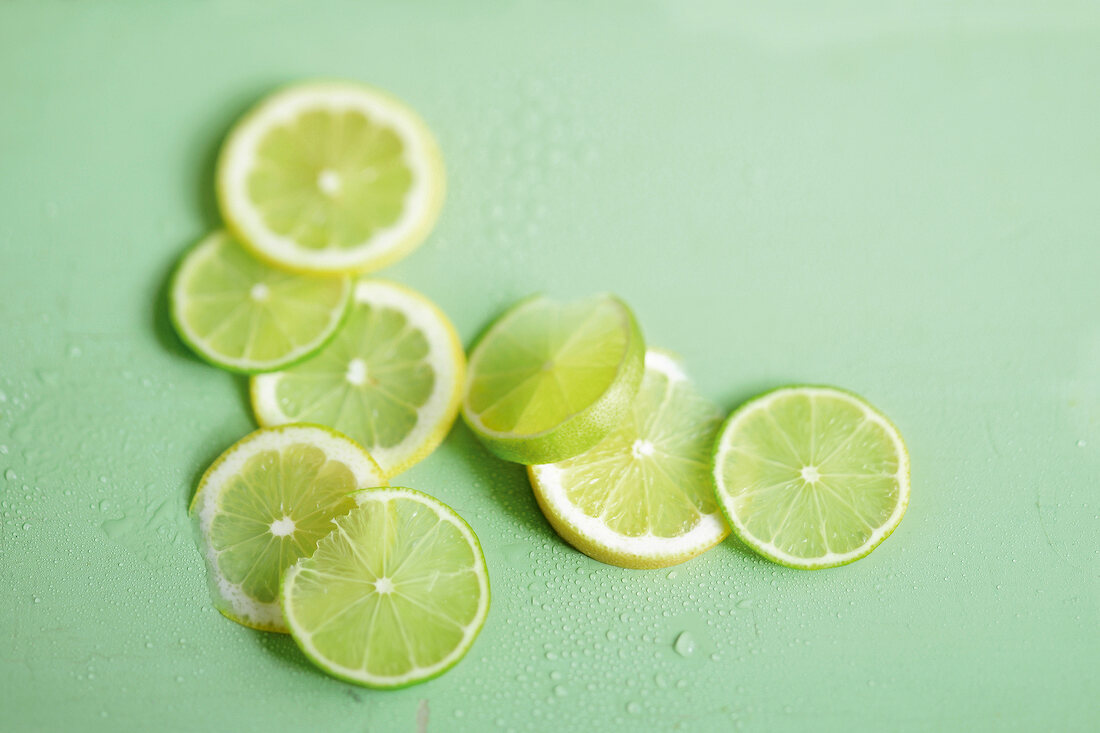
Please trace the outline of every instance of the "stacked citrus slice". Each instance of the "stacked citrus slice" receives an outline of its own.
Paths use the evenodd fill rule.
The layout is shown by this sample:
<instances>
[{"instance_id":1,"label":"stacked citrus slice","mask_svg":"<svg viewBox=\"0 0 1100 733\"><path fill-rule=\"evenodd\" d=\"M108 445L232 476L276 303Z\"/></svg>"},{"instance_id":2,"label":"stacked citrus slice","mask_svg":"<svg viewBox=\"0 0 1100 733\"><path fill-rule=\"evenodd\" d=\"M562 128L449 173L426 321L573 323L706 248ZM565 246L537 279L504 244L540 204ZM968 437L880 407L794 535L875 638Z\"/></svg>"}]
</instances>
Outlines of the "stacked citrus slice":
<instances>
[{"instance_id":1,"label":"stacked citrus slice","mask_svg":"<svg viewBox=\"0 0 1100 733\"><path fill-rule=\"evenodd\" d=\"M262 101L230 134L219 157L216 189L227 231L213 232L184 255L171 284L171 317L181 337L200 357L224 369L251 375L252 407L261 428L232 446L204 473L192 503L217 609L245 626L292 634L302 651L322 669L348 682L382 688L402 687L440 675L467 654L485 621L490 601L488 570L475 531L447 505L418 490L388 487L388 481L439 447L459 413L493 455L526 465L538 506L565 541L599 561L630 568L656 568L691 560L719 542L731 531L760 555L793 568L814 569L846 564L868 554L898 526L909 499L909 460L899 432L880 412L857 396L831 387L789 386L751 400L722 423L720 411L695 388L678 357L647 345L628 304L608 294L564 302L537 295L517 303L483 332L467 362L449 318L428 298L398 283L364 276L411 252L427 235L439 214L444 190L443 168L435 139L414 112L385 93L353 82L323 82L291 86Z\"/></svg>"}]
</instances>

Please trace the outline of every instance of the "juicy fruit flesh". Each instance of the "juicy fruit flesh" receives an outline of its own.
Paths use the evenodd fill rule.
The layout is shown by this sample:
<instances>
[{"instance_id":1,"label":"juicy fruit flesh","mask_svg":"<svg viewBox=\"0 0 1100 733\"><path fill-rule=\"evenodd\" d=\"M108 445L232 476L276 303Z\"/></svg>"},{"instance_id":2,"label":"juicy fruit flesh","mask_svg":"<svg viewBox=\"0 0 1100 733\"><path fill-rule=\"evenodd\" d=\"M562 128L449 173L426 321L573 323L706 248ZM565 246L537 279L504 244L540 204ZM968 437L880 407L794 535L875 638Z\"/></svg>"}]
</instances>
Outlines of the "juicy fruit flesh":
<instances>
[{"instance_id":1,"label":"juicy fruit flesh","mask_svg":"<svg viewBox=\"0 0 1100 733\"><path fill-rule=\"evenodd\" d=\"M431 397L437 377L428 360L430 347L424 334L410 324L406 315L396 309L361 303L355 305L340 333L315 357L283 374L276 388L276 397L283 413L292 419L329 425L352 438L368 449L392 447L402 442L416 426L420 409Z\"/></svg>"},{"instance_id":2,"label":"juicy fruit flesh","mask_svg":"<svg viewBox=\"0 0 1100 733\"><path fill-rule=\"evenodd\" d=\"M413 174L405 160L405 145L395 131L355 109L307 111L268 132L257 147L255 164L246 178L249 195L268 228L309 249L348 248L364 244L378 231L392 226L401 216L406 197L413 185Z\"/></svg>"},{"instance_id":3,"label":"juicy fruit flesh","mask_svg":"<svg viewBox=\"0 0 1100 733\"><path fill-rule=\"evenodd\" d=\"M806 559L853 552L867 543L878 528L886 524L897 510L900 490L898 449L888 428L848 398L800 394L781 397L742 417L733 446L727 443L720 467L733 511L749 534L771 544L787 555Z\"/></svg>"},{"instance_id":4,"label":"juicy fruit flesh","mask_svg":"<svg viewBox=\"0 0 1100 733\"><path fill-rule=\"evenodd\" d=\"M313 278L285 273L254 260L239 244L223 236L208 251L197 253L199 258L190 269L184 284L186 295L182 316L188 328L207 348L228 359L252 362L261 362L278 359L312 341L331 324L334 311L346 296L346 285L342 280Z\"/></svg>"},{"instance_id":5,"label":"juicy fruit flesh","mask_svg":"<svg viewBox=\"0 0 1100 733\"><path fill-rule=\"evenodd\" d=\"M337 530L320 542L313 556L302 562L287 603L292 604L296 633L300 628L308 637L309 645L328 662L375 677L398 677L441 663L465 642L468 627L475 621L481 607L480 560L459 528L416 499L396 498L383 501L369 500L336 521Z\"/></svg>"},{"instance_id":6,"label":"juicy fruit flesh","mask_svg":"<svg viewBox=\"0 0 1100 733\"><path fill-rule=\"evenodd\" d=\"M686 380L672 379L665 373L647 368L633 408L622 425L596 446L580 456L554 464L569 501L587 515L599 519L616 533L632 537L650 534L659 537L677 537L687 533L698 524L702 516L719 512L711 487L709 455L721 420L715 407L699 395Z\"/></svg>"},{"instance_id":7,"label":"juicy fruit flesh","mask_svg":"<svg viewBox=\"0 0 1100 733\"><path fill-rule=\"evenodd\" d=\"M217 554L217 568L225 579L240 586L248 596L265 604L277 600L280 579L287 568L301 557L311 555L321 538L332 532L332 518L346 513L356 505L348 494L358 488L354 475L344 463L329 459L321 449L305 443L291 445L281 450L264 450L250 457L238 473L231 477L222 489L208 535L211 547Z\"/></svg>"},{"instance_id":8,"label":"juicy fruit flesh","mask_svg":"<svg viewBox=\"0 0 1100 733\"><path fill-rule=\"evenodd\" d=\"M467 397L467 405L484 427L495 432L522 435L536 434L554 427L589 406L605 392L615 379L627 350L630 335L621 310L613 302L600 298L561 304L542 299L522 306L520 311L492 331L478 350L478 355Z\"/></svg>"}]
</instances>

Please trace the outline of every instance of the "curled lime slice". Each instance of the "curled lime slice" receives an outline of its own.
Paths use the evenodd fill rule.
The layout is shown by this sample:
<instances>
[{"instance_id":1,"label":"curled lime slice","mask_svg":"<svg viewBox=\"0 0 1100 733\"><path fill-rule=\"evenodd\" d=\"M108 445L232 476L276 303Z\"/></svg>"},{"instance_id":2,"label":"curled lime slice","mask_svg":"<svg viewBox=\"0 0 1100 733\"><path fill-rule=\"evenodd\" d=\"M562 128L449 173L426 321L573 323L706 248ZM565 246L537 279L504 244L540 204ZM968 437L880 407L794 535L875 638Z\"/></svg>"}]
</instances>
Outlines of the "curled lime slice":
<instances>
[{"instance_id":1,"label":"curled lime slice","mask_svg":"<svg viewBox=\"0 0 1100 733\"><path fill-rule=\"evenodd\" d=\"M520 302L493 323L471 352L463 410L465 420L490 450L502 458L526 464L552 463L580 454L604 438L626 415L642 381L645 344L630 308L615 296L602 295L564 303L538 296Z\"/></svg>"}]
</instances>

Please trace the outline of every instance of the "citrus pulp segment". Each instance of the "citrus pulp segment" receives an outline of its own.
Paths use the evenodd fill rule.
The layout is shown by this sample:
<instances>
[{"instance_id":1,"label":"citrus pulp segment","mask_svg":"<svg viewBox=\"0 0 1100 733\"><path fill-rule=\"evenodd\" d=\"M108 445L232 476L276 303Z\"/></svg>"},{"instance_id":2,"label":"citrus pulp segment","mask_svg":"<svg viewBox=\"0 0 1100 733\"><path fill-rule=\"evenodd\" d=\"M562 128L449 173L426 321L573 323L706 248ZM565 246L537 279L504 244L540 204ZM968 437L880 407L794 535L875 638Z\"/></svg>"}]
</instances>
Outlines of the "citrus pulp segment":
<instances>
[{"instance_id":1,"label":"citrus pulp segment","mask_svg":"<svg viewBox=\"0 0 1100 733\"><path fill-rule=\"evenodd\" d=\"M291 274L256 260L225 232L215 232L204 238L183 257L171 284L171 316L178 335L203 359L231 371L254 373L278 369L307 358L321 348L336 333L350 303L351 285L347 277L316 277Z\"/></svg>"},{"instance_id":2,"label":"citrus pulp segment","mask_svg":"<svg viewBox=\"0 0 1100 733\"><path fill-rule=\"evenodd\" d=\"M251 383L252 407L261 426L301 421L328 425L356 440L368 450L388 477L398 474L429 454L443 440L457 416L465 373L465 358L460 341L450 321L433 303L419 293L392 282L376 279L361 279L355 284L353 302L347 322L330 344L312 359L289 370L256 376Z\"/></svg>"},{"instance_id":3,"label":"citrus pulp segment","mask_svg":"<svg viewBox=\"0 0 1100 733\"><path fill-rule=\"evenodd\" d=\"M488 573L479 541L469 525L450 508L427 494L404 488L368 489L354 495L359 506L335 521L336 529L319 543L313 557L303 558L287 570L282 588L285 618L294 638L305 654L324 671L351 683L380 688L404 687L438 676L458 662L471 647L486 618L490 600Z\"/></svg>"},{"instance_id":4,"label":"citrus pulp segment","mask_svg":"<svg viewBox=\"0 0 1100 733\"><path fill-rule=\"evenodd\" d=\"M319 540L333 530L332 520L356 506L350 493L386 482L371 457L351 440L325 427L299 424L254 431L223 453L203 475L190 509L198 520L200 536L219 610L226 616L244 625L264 630L286 632L278 598L279 582L286 569L300 557L311 555Z\"/></svg>"},{"instance_id":5,"label":"citrus pulp segment","mask_svg":"<svg viewBox=\"0 0 1100 733\"><path fill-rule=\"evenodd\" d=\"M773 561L795 568L814 569L844 565L868 554L897 527L905 511L910 494L909 457L899 432L886 417L858 396L830 387L799 386L782 388L756 398L734 412L723 427L715 452L715 477L718 499L735 533L754 550Z\"/></svg>"},{"instance_id":6,"label":"citrus pulp segment","mask_svg":"<svg viewBox=\"0 0 1100 733\"><path fill-rule=\"evenodd\" d=\"M609 564L634 568L664 567L686 561L721 541L730 532L714 498L710 464L711 451L722 419L716 407L698 393L678 362L666 352L650 349L646 354L644 379L632 406L622 423L593 448L575 457L551 464L529 466L529 475L539 506L558 534L587 555Z\"/></svg>"},{"instance_id":7,"label":"citrus pulp segment","mask_svg":"<svg viewBox=\"0 0 1100 733\"><path fill-rule=\"evenodd\" d=\"M587 451L615 428L626 414L642 380L645 347L642 335L629 307L615 296L602 295L563 303L539 295L520 302L491 325L471 352L463 410L464 419L489 449L501 458L527 464L553 463Z\"/></svg>"},{"instance_id":8,"label":"citrus pulp segment","mask_svg":"<svg viewBox=\"0 0 1100 733\"><path fill-rule=\"evenodd\" d=\"M407 254L425 238L438 217L445 191L443 165L436 141L419 115L389 94L359 83L327 81L302 83L282 89L259 103L229 134L218 159L216 184L220 208L229 227L259 256L289 270L326 273L374 271Z\"/></svg>"}]
</instances>

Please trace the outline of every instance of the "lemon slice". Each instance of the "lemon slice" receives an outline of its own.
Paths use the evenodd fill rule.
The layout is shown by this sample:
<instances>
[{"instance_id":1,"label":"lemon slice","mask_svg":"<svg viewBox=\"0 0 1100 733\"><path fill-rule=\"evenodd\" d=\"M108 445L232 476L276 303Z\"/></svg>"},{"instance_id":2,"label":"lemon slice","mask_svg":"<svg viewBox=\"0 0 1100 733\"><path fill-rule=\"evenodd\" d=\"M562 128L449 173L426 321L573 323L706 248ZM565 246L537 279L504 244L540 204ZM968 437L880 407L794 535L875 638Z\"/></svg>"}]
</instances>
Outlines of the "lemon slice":
<instances>
[{"instance_id":1,"label":"lemon slice","mask_svg":"<svg viewBox=\"0 0 1100 733\"><path fill-rule=\"evenodd\" d=\"M253 432L228 449L204 472L190 509L198 520L202 547L208 566L216 606L224 615L246 626L264 630L287 632L279 606L279 584L284 571L300 557L311 555L319 540L333 530L332 520L350 511L356 504L349 494L363 488L384 485L385 480L372 458L350 439L322 426L290 425Z\"/></svg>"},{"instance_id":2,"label":"lemon slice","mask_svg":"<svg viewBox=\"0 0 1100 733\"><path fill-rule=\"evenodd\" d=\"M276 370L310 357L333 337L347 312L351 293L351 283L347 277L315 277L291 274L256 260L225 232L215 232L203 239L183 257L174 277L171 288L171 316L178 334L202 359L227 370L248 373Z\"/></svg>"},{"instance_id":3,"label":"lemon slice","mask_svg":"<svg viewBox=\"0 0 1100 733\"><path fill-rule=\"evenodd\" d=\"M217 195L224 219L245 245L260 257L288 270L321 273L367 272L376 270L404 256L423 241L439 216L444 193L444 172L438 146L424 122L404 104L384 92L362 84L335 81L303 83L287 87L265 99L236 125L224 144L217 164Z\"/></svg>"},{"instance_id":4,"label":"lemon slice","mask_svg":"<svg viewBox=\"0 0 1100 733\"><path fill-rule=\"evenodd\" d=\"M572 545L597 560L622 567L639 568L664 567L689 560L721 541L730 532L714 497L709 457L722 419L717 407L700 395L679 364L669 353L652 349L646 353L644 380L629 413L618 427L595 447L573 458L556 463L529 467L529 474L539 505L555 530Z\"/></svg>"},{"instance_id":5,"label":"lemon slice","mask_svg":"<svg viewBox=\"0 0 1100 733\"><path fill-rule=\"evenodd\" d=\"M899 432L883 414L856 395L831 387L797 386L782 388L752 400L732 414L723 429L717 445L714 470L719 501L735 533L753 550L778 563L803 570L844 565L867 555L895 530L903 516L910 496L909 457Z\"/></svg>"},{"instance_id":6,"label":"lemon slice","mask_svg":"<svg viewBox=\"0 0 1100 733\"><path fill-rule=\"evenodd\" d=\"M310 660L328 673L351 683L378 688L404 687L436 677L455 665L469 650L486 620L490 601L489 579L483 553L474 531L451 508L421 492L397 487L362 491L355 495L359 507L335 520L336 529L319 543L312 557L301 559L287 571L283 585L283 602L286 621L296 642Z\"/></svg>"},{"instance_id":7,"label":"lemon slice","mask_svg":"<svg viewBox=\"0 0 1100 733\"><path fill-rule=\"evenodd\" d=\"M315 357L288 370L258 376L251 382L252 407L261 426L303 421L328 425L356 440L368 450L387 476L394 476L422 459L439 445L457 417L465 371L465 358L460 341L447 317L426 297L394 282L364 278L355 284L353 303L346 323L332 342Z\"/></svg>"}]
</instances>

